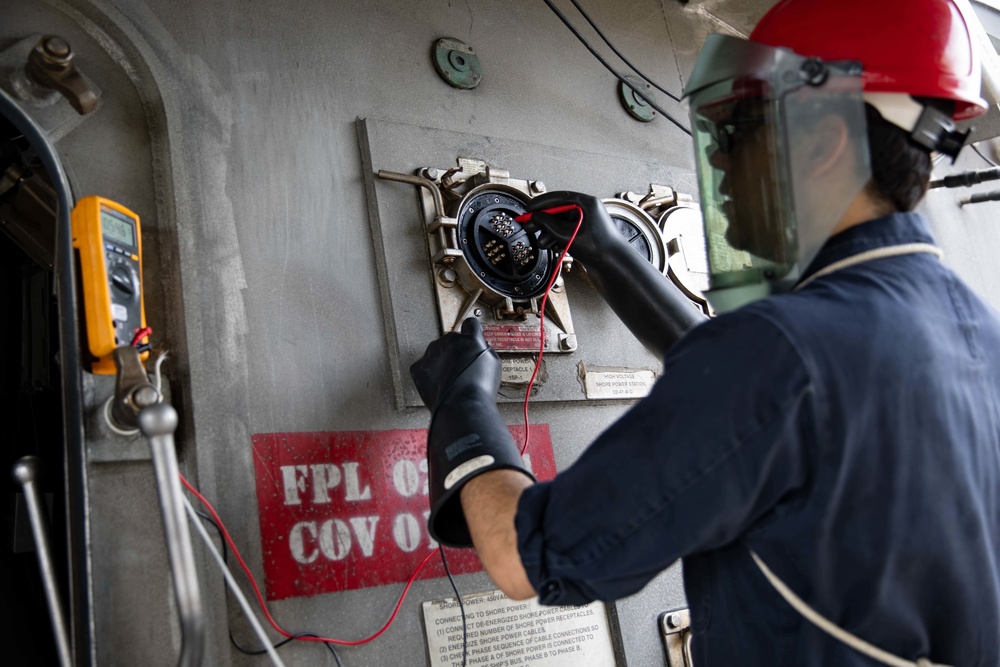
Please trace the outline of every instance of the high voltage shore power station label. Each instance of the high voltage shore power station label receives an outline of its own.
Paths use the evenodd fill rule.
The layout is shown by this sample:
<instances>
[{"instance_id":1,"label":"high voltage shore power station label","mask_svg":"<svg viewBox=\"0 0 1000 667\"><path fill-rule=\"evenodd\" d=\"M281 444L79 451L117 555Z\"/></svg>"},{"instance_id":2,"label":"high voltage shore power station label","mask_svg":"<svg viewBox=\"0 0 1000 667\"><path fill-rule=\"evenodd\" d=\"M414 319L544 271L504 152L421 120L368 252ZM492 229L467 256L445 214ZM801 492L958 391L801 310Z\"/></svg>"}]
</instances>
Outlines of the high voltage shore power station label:
<instances>
[{"instance_id":1,"label":"high voltage shore power station label","mask_svg":"<svg viewBox=\"0 0 1000 667\"><path fill-rule=\"evenodd\" d=\"M252 440L267 599L274 600L405 582L425 557L438 546L426 530L429 509L426 452L427 429L373 431L253 434ZM524 462L540 480L552 479L556 472L548 425L536 424L530 426L530 438ZM449 564L454 573L468 573L482 569L473 549L449 551ZM420 579L446 576L439 559L434 559L421 572ZM511 426L515 442L523 443L524 426Z\"/></svg>"},{"instance_id":2,"label":"high voltage shore power station label","mask_svg":"<svg viewBox=\"0 0 1000 667\"><path fill-rule=\"evenodd\" d=\"M500 591L462 596L467 618L467 665L485 667L614 667L615 661L605 606L600 601L581 606L542 606L535 600L517 602L508 598ZM423 603L426 634L431 667L461 667L463 655L463 629L460 609L454 598Z\"/></svg>"}]
</instances>

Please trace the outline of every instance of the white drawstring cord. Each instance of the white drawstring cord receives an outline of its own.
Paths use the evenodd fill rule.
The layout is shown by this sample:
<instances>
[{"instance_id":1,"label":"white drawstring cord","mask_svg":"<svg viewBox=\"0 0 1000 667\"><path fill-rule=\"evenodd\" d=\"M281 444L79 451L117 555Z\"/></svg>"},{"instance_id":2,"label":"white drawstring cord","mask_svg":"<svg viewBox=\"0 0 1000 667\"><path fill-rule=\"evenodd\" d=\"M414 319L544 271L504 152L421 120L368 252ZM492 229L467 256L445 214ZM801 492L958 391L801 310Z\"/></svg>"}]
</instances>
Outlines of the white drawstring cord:
<instances>
[{"instance_id":1,"label":"white drawstring cord","mask_svg":"<svg viewBox=\"0 0 1000 667\"><path fill-rule=\"evenodd\" d=\"M919 658L915 661L906 660L877 647L841 628L821 615L799 597L778 577L769 569L763 561L754 551L750 549L750 554L760 570L781 596L797 611L806 619L836 639L867 656L891 667L949 667L945 665L933 663L927 658Z\"/></svg>"},{"instance_id":2,"label":"white drawstring cord","mask_svg":"<svg viewBox=\"0 0 1000 667\"><path fill-rule=\"evenodd\" d=\"M879 648L844 630L821 615L800 598L776 575L772 572L754 551L750 549L750 554L760 570L775 589L792 607L813 624L836 639L867 656L891 667L949 667L933 663L923 656L915 661L906 660ZM903 255L924 253L931 254L940 259L943 255L942 251L934 245L926 243L909 243L877 248L850 256L829 265L813 274L795 286L793 292L801 289L814 280L850 266L878 259Z\"/></svg>"},{"instance_id":3,"label":"white drawstring cord","mask_svg":"<svg viewBox=\"0 0 1000 667\"><path fill-rule=\"evenodd\" d=\"M934 255L940 259L943 255L942 250L933 245L926 243L910 243L877 248L848 257L833 263L814 273L794 287L793 291L800 290L814 280L850 266L878 259L903 255L925 253Z\"/></svg>"}]
</instances>

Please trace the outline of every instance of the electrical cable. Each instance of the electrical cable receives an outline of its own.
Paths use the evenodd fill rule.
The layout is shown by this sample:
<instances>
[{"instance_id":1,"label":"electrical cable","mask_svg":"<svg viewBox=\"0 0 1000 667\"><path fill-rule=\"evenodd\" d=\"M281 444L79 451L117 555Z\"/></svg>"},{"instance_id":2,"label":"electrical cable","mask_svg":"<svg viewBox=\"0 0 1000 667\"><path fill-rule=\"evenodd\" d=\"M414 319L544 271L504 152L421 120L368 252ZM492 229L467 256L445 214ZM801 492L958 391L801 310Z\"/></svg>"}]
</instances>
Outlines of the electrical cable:
<instances>
[{"instance_id":1,"label":"electrical cable","mask_svg":"<svg viewBox=\"0 0 1000 667\"><path fill-rule=\"evenodd\" d=\"M161 366L168 356L168 351L162 351L159 355L154 365L154 380L157 393L160 394L162 401L162 383Z\"/></svg>"},{"instance_id":2,"label":"electrical cable","mask_svg":"<svg viewBox=\"0 0 1000 667\"><path fill-rule=\"evenodd\" d=\"M152 328L147 326L140 329L137 329L131 341L130 346L136 347L142 338L151 336L153 332Z\"/></svg>"},{"instance_id":3,"label":"electrical cable","mask_svg":"<svg viewBox=\"0 0 1000 667\"><path fill-rule=\"evenodd\" d=\"M209 515L196 510L195 513L203 520L209 523L217 532L221 541L222 557L228 568L228 547L224 538L222 531L219 526ZM242 646L237 642L230 626L229 631L229 638L231 643L237 650L246 655L262 655L267 653L267 649L249 649ZM316 633L305 632L301 632L273 644L274 649L280 648L302 637L317 637ZM331 652L338 666L343 667L338 655L335 650L332 644L325 643L326 648Z\"/></svg>"},{"instance_id":4,"label":"electrical cable","mask_svg":"<svg viewBox=\"0 0 1000 667\"><path fill-rule=\"evenodd\" d=\"M287 638L293 635L280 627L273 618L268 610L258 585L221 519L209 501L188 482L184 476L179 474L181 483L203 504L217 523L233 553L250 582L256 596L259 606L270 624L278 633ZM366 644L381 636L393 623L411 586L424 567L437 552L440 547L429 553L412 573L398 600L390 617L380 630L370 636L360 640L342 640L319 636L315 637L299 637L300 641L314 641L347 646L354 646Z\"/></svg>"},{"instance_id":5,"label":"electrical cable","mask_svg":"<svg viewBox=\"0 0 1000 667\"><path fill-rule=\"evenodd\" d=\"M467 659L467 625L466 614L463 602L455 581L451 573L445 557L444 547L439 547L442 563L446 574L455 594L457 602L461 612L463 632L463 648L462 667L466 667Z\"/></svg>"},{"instance_id":6,"label":"electrical cable","mask_svg":"<svg viewBox=\"0 0 1000 667\"><path fill-rule=\"evenodd\" d=\"M990 158L982 152L979 149L975 144L970 144L970 146L974 152L975 152L984 160L989 164L994 167L1000 167L1000 164Z\"/></svg>"},{"instance_id":7,"label":"electrical cable","mask_svg":"<svg viewBox=\"0 0 1000 667\"><path fill-rule=\"evenodd\" d=\"M633 84L628 81L603 58L566 17L550 0L543 0L564 24L591 53L599 62L623 84L629 88L650 106L661 114L685 133L690 136L692 131L664 110L645 95Z\"/></svg>"},{"instance_id":8,"label":"electrical cable","mask_svg":"<svg viewBox=\"0 0 1000 667\"><path fill-rule=\"evenodd\" d=\"M581 227L583 220L583 211L581 207L573 204L570 208L577 210L578 216L575 229L556 263L557 270L552 275L545 289L539 310L540 332L540 343L539 352L532 375L527 386L523 410L525 428L524 441L520 452L523 457L529 441L529 431L528 406L532 388L541 365L545 344L544 321L544 313L547 302L548 295L556 279L561 272L562 264Z\"/></svg>"},{"instance_id":9,"label":"electrical cable","mask_svg":"<svg viewBox=\"0 0 1000 667\"><path fill-rule=\"evenodd\" d=\"M632 70L648 83L665 94L671 99L680 103L680 98L675 94L659 85L654 80L647 76L642 72L619 51L605 35L579 3L578 0L571 0L572 3L583 17L591 26L598 35L615 54L620 59Z\"/></svg>"},{"instance_id":10,"label":"electrical cable","mask_svg":"<svg viewBox=\"0 0 1000 667\"><path fill-rule=\"evenodd\" d=\"M284 667L284 664L263 629L229 569L221 557L187 497L182 495L182 499L189 518L202 538L209 553L213 556L233 594L249 620L255 632L259 637L274 665L278 667Z\"/></svg>"}]
</instances>

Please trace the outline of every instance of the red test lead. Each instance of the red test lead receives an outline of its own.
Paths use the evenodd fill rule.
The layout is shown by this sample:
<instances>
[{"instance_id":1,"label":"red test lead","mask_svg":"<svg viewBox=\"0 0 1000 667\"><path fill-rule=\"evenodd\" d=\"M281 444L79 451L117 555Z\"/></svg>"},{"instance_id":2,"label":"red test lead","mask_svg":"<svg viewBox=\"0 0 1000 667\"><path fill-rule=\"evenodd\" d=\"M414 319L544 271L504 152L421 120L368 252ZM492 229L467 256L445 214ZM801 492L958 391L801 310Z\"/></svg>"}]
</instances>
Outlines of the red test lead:
<instances>
[{"instance_id":1,"label":"red test lead","mask_svg":"<svg viewBox=\"0 0 1000 667\"><path fill-rule=\"evenodd\" d=\"M574 209L579 210L578 206L574 204L564 205L542 210L541 212L553 215L556 215L567 212ZM514 221L522 224L531 220L534 214L533 212L527 212L514 217Z\"/></svg>"}]
</instances>

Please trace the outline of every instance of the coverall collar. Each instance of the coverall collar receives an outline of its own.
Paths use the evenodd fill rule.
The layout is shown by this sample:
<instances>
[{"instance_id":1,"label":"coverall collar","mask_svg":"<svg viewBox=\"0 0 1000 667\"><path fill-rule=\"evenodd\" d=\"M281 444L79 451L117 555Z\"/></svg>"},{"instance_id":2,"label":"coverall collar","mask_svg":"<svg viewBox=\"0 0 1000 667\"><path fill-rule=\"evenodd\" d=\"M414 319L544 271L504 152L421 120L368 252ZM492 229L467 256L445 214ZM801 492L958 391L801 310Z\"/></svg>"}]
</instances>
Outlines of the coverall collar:
<instances>
[{"instance_id":1,"label":"coverall collar","mask_svg":"<svg viewBox=\"0 0 1000 667\"><path fill-rule=\"evenodd\" d=\"M878 248L905 244L918 243L936 244L927 220L922 214L915 212L896 212L849 228L829 238L798 282L806 281L811 275L836 262L857 254Z\"/></svg>"}]
</instances>

